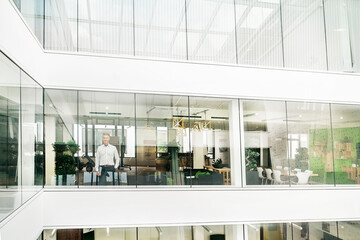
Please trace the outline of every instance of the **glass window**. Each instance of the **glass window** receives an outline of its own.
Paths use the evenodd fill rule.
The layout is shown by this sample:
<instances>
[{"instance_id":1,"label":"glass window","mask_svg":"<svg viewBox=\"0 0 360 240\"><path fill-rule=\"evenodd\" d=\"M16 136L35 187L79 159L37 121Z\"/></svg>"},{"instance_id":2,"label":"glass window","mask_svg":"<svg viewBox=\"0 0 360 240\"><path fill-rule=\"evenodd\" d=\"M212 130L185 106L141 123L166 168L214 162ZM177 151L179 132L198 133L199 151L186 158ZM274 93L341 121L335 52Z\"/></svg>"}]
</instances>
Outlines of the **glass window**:
<instances>
[{"instance_id":1,"label":"glass window","mask_svg":"<svg viewBox=\"0 0 360 240\"><path fill-rule=\"evenodd\" d=\"M20 69L15 65L4 55L0 52L0 136L0 190L0 199L1 197L0 206L1 210L0 215L0 221L21 205L21 154L20 113Z\"/></svg>"},{"instance_id":2,"label":"glass window","mask_svg":"<svg viewBox=\"0 0 360 240\"><path fill-rule=\"evenodd\" d=\"M65 51L70 51L72 52L77 50L77 1L61 0L53 1L49 0L45 0L45 41L43 44L45 49Z\"/></svg>"},{"instance_id":3,"label":"glass window","mask_svg":"<svg viewBox=\"0 0 360 240\"><path fill-rule=\"evenodd\" d=\"M312 69L327 70L325 37L324 24L323 7L322 0L281 0L282 8L283 37L284 51L284 60L285 67L290 68Z\"/></svg>"},{"instance_id":4,"label":"glass window","mask_svg":"<svg viewBox=\"0 0 360 240\"><path fill-rule=\"evenodd\" d=\"M45 148L46 168L46 185L77 185L77 170L79 157L78 152L80 148L78 144L78 130L77 126L78 122L77 106L77 91L69 90L63 90L47 89L45 92L45 130L46 144Z\"/></svg>"},{"instance_id":5,"label":"glass window","mask_svg":"<svg viewBox=\"0 0 360 240\"><path fill-rule=\"evenodd\" d=\"M44 13L44 1L30 0L14 0L14 2L24 18L26 22L41 44L43 44L43 31L44 23L43 25Z\"/></svg>"},{"instance_id":6,"label":"glass window","mask_svg":"<svg viewBox=\"0 0 360 240\"><path fill-rule=\"evenodd\" d=\"M289 153L291 172L291 183L295 185L326 184L334 184L334 170L331 132L330 113L329 104L321 103L293 102L287 102L287 118Z\"/></svg>"},{"instance_id":7,"label":"glass window","mask_svg":"<svg viewBox=\"0 0 360 240\"><path fill-rule=\"evenodd\" d=\"M358 30L360 27L360 15L358 14L360 11L360 2L356 0L351 0L349 1L345 1L346 7L347 5L348 18L348 22L350 30L349 31L350 34L352 62L353 70L356 72L360 72L360 31Z\"/></svg>"},{"instance_id":8,"label":"glass window","mask_svg":"<svg viewBox=\"0 0 360 240\"><path fill-rule=\"evenodd\" d=\"M22 200L24 202L30 198L43 187L43 182L44 155L43 136L43 92L41 87L29 76L25 73L21 71L21 99L22 103L21 108L21 118L22 122L21 126L22 142L21 148L22 150Z\"/></svg>"},{"instance_id":9,"label":"glass window","mask_svg":"<svg viewBox=\"0 0 360 240\"><path fill-rule=\"evenodd\" d=\"M352 49L350 38L349 27L348 10L347 1L343 0L328 0L324 1L325 7L325 20L326 26L327 48L329 70L336 71L352 71L352 64L351 47Z\"/></svg>"},{"instance_id":10,"label":"glass window","mask_svg":"<svg viewBox=\"0 0 360 240\"><path fill-rule=\"evenodd\" d=\"M79 51L99 53L102 54L113 54L132 55L134 54L133 31L133 0L78 0L79 23L78 24L78 36L79 40L78 45Z\"/></svg>"},{"instance_id":11,"label":"glass window","mask_svg":"<svg viewBox=\"0 0 360 240\"><path fill-rule=\"evenodd\" d=\"M236 18L237 43L238 57L238 63L241 64L268 66L282 67L283 65L282 44L280 14L280 1L259 1L254 4L254 1L246 0L235 0Z\"/></svg>"},{"instance_id":12,"label":"glass window","mask_svg":"<svg viewBox=\"0 0 360 240\"><path fill-rule=\"evenodd\" d=\"M242 103L242 113L244 129L244 148L246 179L246 185L281 185L288 186L291 178L289 168L289 163L287 155L287 138L286 113L285 102L281 101L243 100ZM298 136L294 136L297 142L299 141Z\"/></svg>"},{"instance_id":13,"label":"glass window","mask_svg":"<svg viewBox=\"0 0 360 240\"><path fill-rule=\"evenodd\" d=\"M269 223L267 224L248 224L244 225L244 238L247 240L261 240L265 239L270 240L283 240L292 239L292 232L291 225L287 223Z\"/></svg>"},{"instance_id":14,"label":"glass window","mask_svg":"<svg viewBox=\"0 0 360 240\"><path fill-rule=\"evenodd\" d=\"M189 226L176 226L172 227L144 227L138 228L138 240L145 240L162 239L166 239L189 240L193 239L192 236L191 227Z\"/></svg>"},{"instance_id":15,"label":"glass window","mask_svg":"<svg viewBox=\"0 0 360 240\"><path fill-rule=\"evenodd\" d=\"M236 166L240 161L240 155L238 151L240 145L235 146L231 145L236 142L235 138L239 137L238 124L238 99L232 99L210 98L200 97L190 97L190 126L192 166L193 185L239 185L239 180L232 181L232 177L237 178L232 172L232 165Z\"/></svg>"},{"instance_id":16,"label":"glass window","mask_svg":"<svg viewBox=\"0 0 360 240\"><path fill-rule=\"evenodd\" d=\"M135 0L134 2L135 10L134 8L135 26L135 55L142 56L148 56L164 58L186 59L186 40L185 17L185 0Z\"/></svg>"},{"instance_id":17,"label":"glass window","mask_svg":"<svg viewBox=\"0 0 360 240\"><path fill-rule=\"evenodd\" d=\"M360 168L359 164L360 152L360 107L356 105L331 104L331 112L334 152L334 164L335 180L336 184L360 184Z\"/></svg>"},{"instance_id":18,"label":"glass window","mask_svg":"<svg viewBox=\"0 0 360 240\"><path fill-rule=\"evenodd\" d=\"M207 61L231 63L236 63L235 27L234 6L233 0L214 1L210 0L197 0L195 1L187 1L187 25L188 59L191 60Z\"/></svg>"},{"instance_id":19,"label":"glass window","mask_svg":"<svg viewBox=\"0 0 360 240\"><path fill-rule=\"evenodd\" d=\"M191 166L189 156L189 131L188 108L188 97L184 96L154 95L136 94L136 128L137 150L137 181L138 185L186 185L191 184L190 171Z\"/></svg>"},{"instance_id":20,"label":"glass window","mask_svg":"<svg viewBox=\"0 0 360 240\"><path fill-rule=\"evenodd\" d=\"M79 91L79 142L80 148L79 155L80 159L79 166L79 185L132 185L131 181L135 176L136 172L135 145L135 131L134 94L85 91ZM104 173L99 170L100 176L96 177L96 171L95 167L96 159L96 153L101 154L103 147L103 134L109 134L109 144L115 147L117 154L113 153L111 161L107 162L98 155L99 159L99 166L106 165L118 165L120 169L111 169Z\"/></svg>"},{"instance_id":21,"label":"glass window","mask_svg":"<svg viewBox=\"0 0 360 240\"><path fill-rule=\"evenodd\" d=\"M337 240L337 226L336 222L302 222L298 223L292 223L291 226L292 226L293 238L295 240L299 240L320 239L332 239Z\"/></svg>"},{"instance_id":22,"label":"glass window","mask_svg":"<svg viewBox=\"0 0 360 240\"><path fill-rule=\"evenodd\" d=\"M359 238L360 232L360 222L358 221L348 221L346 222L338 222L337 227L338 225L338 239L351 240L356 240ZM336 236L335 233L334 235Z\"/></svg>"}]
</instances>

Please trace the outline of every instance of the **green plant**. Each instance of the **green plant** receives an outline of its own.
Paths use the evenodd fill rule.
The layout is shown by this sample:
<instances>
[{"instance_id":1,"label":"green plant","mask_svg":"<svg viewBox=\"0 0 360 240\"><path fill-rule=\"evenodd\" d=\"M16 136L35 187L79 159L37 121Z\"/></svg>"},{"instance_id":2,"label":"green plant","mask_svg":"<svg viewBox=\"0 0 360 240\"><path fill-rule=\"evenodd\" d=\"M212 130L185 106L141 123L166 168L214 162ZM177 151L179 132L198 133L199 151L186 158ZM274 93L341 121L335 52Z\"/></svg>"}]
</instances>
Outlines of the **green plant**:
<instances>
[{"instance_id":1,"label":"green plant","mask_svg":"<svg viewBox=\"0 0 360 240\"><path fill-rule=\"evenodd\" d=\"M223 168L224 166L221 158L217 158L219 159L213 160L212 166L213 165L214 168Z\"/></svg>"},{"instance_id":2,"label":"green plant","mask_svg":"<svg viewBox=\"0 0 360 240\"><path fill-rule=\"evenodd\" d=\"M70 152L71 152L71 153L73 157L75 153L80 150L80 149L79 145L74 142L76 141L71 140L67 142L67 147Z\"/></svg>"},{"instance_id":3,"label":"green plant","mask_svg":"<svg viewBox=\"0 0 360 240\"><path fill-rule=\"evenodd\" d=\"M57 155L58 154L62 154L66 151L68 150L67 144L63 142L56 142L52 144L53 148Z\"/></svg>"},{"instance_id":4,"label":"green plant","mask_svg":"<svg viewBox=\"0 0 360 240\"><path fill-rule=\"evenodd\" d=\"M302 147L298 148L296 150L297 153L295 155L295 168L300 168L298 169L306 170L307 168L307 164L309 159L308 148Z\"/></svg>"},{"instance_id":5,"label":"green plant","mask_svg":"<svg viewBox=\"0 0 360 240\"><path fill-rule=\"evenodd\" d=\"M248 171L252 171L256 169L258 165L257 164L257 159L260 155L259 153L249 148L246 148L245 151L246 169Z\"/></svg>"},{"instance_id":6,"label":"green plant","mask_svg":"<svg viewBox=\"0 0 360 240\"><path fill-rule=\"evenodd\" d=\"M56 175L63 175L70 174L74 174L76 173L75 166L75 161L73 157L69 155L65 154L64 154L56 157L55 167L55 171Z\"/></svg>"}]
</instances>

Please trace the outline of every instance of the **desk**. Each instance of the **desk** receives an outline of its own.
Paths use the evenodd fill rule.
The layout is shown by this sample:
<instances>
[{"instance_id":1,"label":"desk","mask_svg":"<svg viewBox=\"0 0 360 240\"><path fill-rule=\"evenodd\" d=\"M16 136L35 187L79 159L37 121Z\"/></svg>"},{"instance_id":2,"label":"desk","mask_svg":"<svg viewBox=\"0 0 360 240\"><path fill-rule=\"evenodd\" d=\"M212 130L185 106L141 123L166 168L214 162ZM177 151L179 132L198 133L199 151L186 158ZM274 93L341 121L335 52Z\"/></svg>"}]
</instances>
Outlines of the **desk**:
<instances>
[{"instance_id":1,"label":"desk","mask_svg":"<svg viewBox=\"0 0 360 240\"><path fill-rule=\"evenodd\" d=\"M296 177L296 173L292 172L291 171L290 176L288 171L282 171L282 173L281 174L285 176ZM311 176L309 177L315 177L320 176L318 174L314 173L313 173L309 175Z\"/></svg>"},{"instance_id":2,"label":"desk","mask_svg":"<svg viewBox=\"0 0 360 240\"><path fill-rule=\"evenodd\" d=\"M223 184L226 185L231 185L231 177L230 172L231 174L231 168L223 167L225 168L215 168L212 166L204 166L204 169L218 173L222 175L223 177Z\"/></svg>"}]
</instances>

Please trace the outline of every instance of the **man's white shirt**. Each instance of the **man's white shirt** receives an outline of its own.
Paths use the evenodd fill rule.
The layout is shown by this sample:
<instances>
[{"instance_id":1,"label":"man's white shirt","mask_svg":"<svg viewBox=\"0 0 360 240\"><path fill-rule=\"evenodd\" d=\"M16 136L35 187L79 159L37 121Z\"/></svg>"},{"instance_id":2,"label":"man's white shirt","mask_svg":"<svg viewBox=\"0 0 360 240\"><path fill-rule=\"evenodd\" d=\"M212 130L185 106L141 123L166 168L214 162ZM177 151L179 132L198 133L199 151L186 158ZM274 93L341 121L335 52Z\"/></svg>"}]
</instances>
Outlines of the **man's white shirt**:
<instances>
[{"instance_id":1,"label":"man's white shirt","mask_svg":"<svg viewBox=\"0 0 360 240\"><path fill-rule=\"evenodd\" d=\"M115 146L108 144L106 147L103 143L101 146L99 146L95 155L95 170L98 171L99 171L99 166L102 165L114 165L114 157L116 161L114 168L115 167L116 169L119 165L119 160L120 160L118 152Z\"/></svg>"}]
</instances>

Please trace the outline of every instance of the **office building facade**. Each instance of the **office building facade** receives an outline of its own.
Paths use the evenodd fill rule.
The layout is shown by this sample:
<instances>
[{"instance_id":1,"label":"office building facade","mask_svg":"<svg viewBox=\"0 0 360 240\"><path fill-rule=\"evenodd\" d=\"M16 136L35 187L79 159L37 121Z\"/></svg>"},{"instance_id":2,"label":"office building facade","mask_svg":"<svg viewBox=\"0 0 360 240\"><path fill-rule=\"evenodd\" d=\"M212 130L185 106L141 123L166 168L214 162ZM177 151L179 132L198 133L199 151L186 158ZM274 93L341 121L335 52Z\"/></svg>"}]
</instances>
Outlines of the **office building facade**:
<instances>
[{"instance_id":1,"label":"office building facade","mask_svg":"<svg viewBox=\"0 0 360 240\"><path fill-rule=\"evenodd\" d=\"M358 198L360 191L360 100L358 92L360 65L360 2L356 0L148 0L43 0L5 0L0 3L1 158L0 163L1 199L0 204L0 239L205 239L259 240L264 239L357 239L360 232ZM116 168L99 160L107 154L98 148L104 144L104 136L114 148Z\"/></svg>"}]
</instances>

